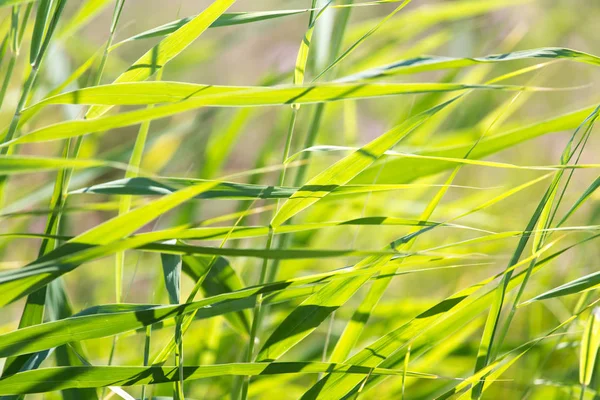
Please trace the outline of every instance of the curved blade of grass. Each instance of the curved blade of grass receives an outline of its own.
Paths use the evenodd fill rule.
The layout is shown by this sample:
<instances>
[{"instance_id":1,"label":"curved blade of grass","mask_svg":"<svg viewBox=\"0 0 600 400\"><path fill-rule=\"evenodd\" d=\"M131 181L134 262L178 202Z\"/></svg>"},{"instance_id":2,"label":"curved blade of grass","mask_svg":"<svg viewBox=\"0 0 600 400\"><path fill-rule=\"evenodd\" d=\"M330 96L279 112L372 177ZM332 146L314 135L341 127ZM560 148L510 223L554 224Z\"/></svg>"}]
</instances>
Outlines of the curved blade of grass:
<instances>
[{"instance_id":1,"label":"curved blade of grass","mask_svg":"<svg viewBox=\"0 0 600 400\"><path fill-rule=\"evenodd\" d=\"M433 84L322 84L315 86L300 86L267 88L261 87L230 92L227 88L226 93L195 98L161 106L148 110L140 110L92 119L62 122L42 128L20 137L1 144L0 149L16 144L40 142L82 136L89 133L108 130L175 115L187 111L208 106L240 107L249 106L268 106L292 104L307 104L358 98L375 97L408 93L420 93L434 91L461 91L471 89L494 90L547 90L543 88L528 88L520 86L496 85ZM133 104L148 104L137 91L123 98L124 91L120 93L111 97L110 103ZM146 82L134 84L123 84L124 87L149 88L154 90L169 82ZM152 95L152 101L164 101L169 95L161 89L160 94ZM87 91L105 90L102 86L80 90ZM111 85L112 91L120 85ZM182 84L189 88L188 84Z\"/></svg>"},{"instance_id":2,"label":"curved blade of grass","mask_svg":"<svg viewBox=\"0 0 600 400\"><path fill-rule=\"evenodd\" d=\"M286 10L255 12L245 12L223 13L213 22L208 27L212 28L252 23L304 13L310 11L307 9L300 9L296 10ZM192 20L195 17L187 17L158 26L135 35L121 41L113 46L113 49L124 43L132 41L164 36L172 33Z\"/></svg>"},{"instance_id":3,"label":"curved blade of grass","mask_svg":"<svg viewBox=\"0 0 600 400\"><path fill-rule=\"evenodd\" d=\"M600 187L600 177L595 179L585 191L565 214L561 220L557 225L560 226L585 202L589 199L592 194Z\"/></svg>"},{"instance_id":4,"label":"curved blade of grass","mask_svg":"<svg viewBox=\"0 0 600 400\"><path fill-rule=\"evenodd\" d=\"M536 296L529 300L520 304L523 306L527 305L533 302L552 298L566 296L572 294L579 293L595 289L600 283L600 272L594 273L581 277Z\"/></svg>"},{"instance_id":5,"label":"curved blade of grass","mask_svg":"<svg viewBox=\"0 0 600 400\"><path fill-rule=\"evenodd\" d=\"M22 115L24 122L38 111L41 106L53 101L68 104L79 102L104 102L112 104L146 104L160 102L179 102L158 107L151 110L141 110L81 121L69 121L52 125L39 129L13 141L1 144L6 147L14 143L22 143L61 139L81 136L85 134L136 124L173 115L198 108L210 106L237 107L319 103L349 99L370 98L403 94L445 91L459 91L471 89L492 90L547 90L542 88L527 88L520 86L448 84L390 84L334 83L303 86L258 87L242 87L199 85L163 81L153 82L123 83L86 88L49 98L27 109Z\"/></svg>"},{"instance_id":6,"label":"curved blade of grass","mask_svg":"<svg viewBox=\"0 0 600 400\"><path fill-rule=\"evenodd\" d=\"M251 12L240 12L224 13L217 18L208 28L213 28L237 25L258 22L315 11L314 9L294 9L290 10L263 11ZM192 16L173 21L145 31L123 40L113 46L111 50L124 43L132 41L164 36L172 33L190 21L195 17ZM400 0L394 0L390 1L377 1L352 5L331 5L332 8L366 6L395 2Z\"/></svg>"},{"instance_id":7,"label":"curved blade of grass","mask_svg":"<svg viewBox=\"0 0 600 400\"><path fill-rule=\"evenodd\" d=\"M72 191L70 194L101 194L141 196L164 195L172 193L181 188L201 183L215 182L215 187L201 194L196 198L241 199L275 199L288 198L297 192L300 188L251 184L195 179L160 178L156 179L137 177L102 183ZM407 189L415 189L441 186L437 185L420 184L380 185L351 185L339 186L330 193L334 196L340 196ZM316 192L328 189L328 185L312 185L309 190ZM485 188L462 186L453 186L451 187L478 190L484 190Z\"/></svg>"},{"instance_id":8,"label":"curved blade of grass","mask_svg":"<svg viewBox=\"0 0 600 400\"><path fill-rule=\"evenodd\" d=\"M495 85L448 83L383 83L337 82L301 85L257 86L222 86L163 81L152 82L116 83L79 89L49 97L23 110L23 117L28 120L31 114L37 112L40 107L53 104L76 104L133 105L184 102L182 110L208 106L222 106L229 107L285 105L294 103L305 104L396 95L435 92L457 91L471 89L506 90L549 90L551 89L506 85Z\"/></svg>"},{"instance_id":9,"label":"curved blade of grass","mask_svg":"<svg viewBox=\"0 0 600 400\"><path fill-rule=\"evenodd\" d=\"M445 161L457 164L475 165L479 166L495 168L531 170L546 171L565 169L573 169L600 168L600 164L567 164L547 165L531 166L517 165L508 163L460 158L431 156L390 150L384 153L385 156L396 157L402 157L425 160L440 161ZM287 159L291 161L299 157L302 153L309 152L346 152L359 150L359 148L344 146L319 145L304 149ZM600 184L595 182L588 188L589 194L586 190L586 196L589 196Z\"/></svg>"},{"instance_id":10,"label":"curved blade of grass","mask_svg":"<svg viewBox=\"0 0 600 400\"><path fill-rule=\"evenodd\" d=\"M573 49L556 47L541 48L489 55L481 57L466 58L462 58L438 56L423 56L405 60L401 60L387 65L374 68L338 79L337 81L353 81L369 79L376 79L401 74L409 74L453 68L461 68L481 64L486 64L528 59L562 59L594 65L600 66L600 57Z\"/></svg>"}]
</instances>

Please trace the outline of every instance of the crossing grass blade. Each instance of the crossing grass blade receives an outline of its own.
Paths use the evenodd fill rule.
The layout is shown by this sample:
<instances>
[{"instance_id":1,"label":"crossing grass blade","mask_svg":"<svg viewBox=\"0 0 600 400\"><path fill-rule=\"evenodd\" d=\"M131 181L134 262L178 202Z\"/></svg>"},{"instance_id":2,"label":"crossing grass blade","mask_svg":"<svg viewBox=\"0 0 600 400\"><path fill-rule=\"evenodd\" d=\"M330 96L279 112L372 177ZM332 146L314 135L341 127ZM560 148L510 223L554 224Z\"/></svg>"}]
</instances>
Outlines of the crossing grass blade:
<instances>
[{"instance_id":1,"label":"crossing grass blade","mask_svg":"<svg viewBox=\"0 0 600 400\"><path fill-rule=\"evenodd\" d=\"M377 79L391 76L399 74L409 74L433 71L442 69L461 68L481 64L487 64L520 60L527 59L563 59L597 66L600 65L600 58L594 55L579 51L567 48L543 48L519 51L471 58L459 58L428 56L398 61L394 63L372 69L338 79L338 81L350 81L370 79Z\"/></svg>"},{"instance_id":2,"label":"crossing grass blade","mask_svg":"<svg viewBox=\"0 0 600 400\"><path fill-rule=\"evenodd\" d=\"M23 373L0 379L1 387L0 394L21 394L40 393L77 387L84 388L88 387L125 386L174 382L179 379L177 367L109 367L91 366L89 367L63 367L45 368ZM290 362L286 363L249 363L227 364L207 366L184 366L184 377L186 381L191 380L231 375L252 375L305 374L312 374L330 370L339 373L359 374L363 375L368 374L376 375L380 374L399 375L401 371L356 367L351 365L311 362ZM424 379L438 379L435 375L412 372L406 374Z\"/></svg>"},{"instance_id":3,"label":"crossing grass blade","mask_svg":"<svg viewBox=\"0 0 600 400\"><path fill-rule=\"evenodd\" d=\"M426 2L403 0L313 0L283 8L273 1L210 0L177 4L98 0L0 0L0 335L0 398L125 399L364 399L591 398L596 396L597 310L600 275L594 270L600 227L598 205L597 119L600 108L594 84L600 61L594 48L593 22L600 18L600 9L557 1L542 5L529 0L461 0Z\"/></svg>"},{"instance_id":4,"label":"crossing grass blade","mask_svg":"<svg viewBox=\"0 0 600 400\"><path fill-rule=\"evenodd\" d=\"M137 177L102 183L72 191L71 194L100 194L142 196L156 196L169 194L181 188L196 184L213 182L211 180L181 179L164 177L156 179ZM288 198L297 192L300 188L250 184L232 182L214 181L215 187L201 194L196 198L245 199L273 199ZM388 191L416 189L428 187L436 187L436 185L422 184L404 184L370 185L350 185L340 186L332 190L332 196L347 196L364 193L384 192ZM315 192L327 189L326 185L313 185L310 189ZM483 190L487 188L452 186L460 189L475 190Z\"/></svg>"},{"instance_id":5,"label":"crossing grass blade","mask_svg":"<svg viewBox=\"0 0 600 400\"><path fill-rule=\"evenodd\" d=\"M533 302L558 297L560 297L583 292L595 289L600 283L600 273L593 273L580 278L579 278L536 296L520 304L524 306Z\"/></svg>"}]
</instances>

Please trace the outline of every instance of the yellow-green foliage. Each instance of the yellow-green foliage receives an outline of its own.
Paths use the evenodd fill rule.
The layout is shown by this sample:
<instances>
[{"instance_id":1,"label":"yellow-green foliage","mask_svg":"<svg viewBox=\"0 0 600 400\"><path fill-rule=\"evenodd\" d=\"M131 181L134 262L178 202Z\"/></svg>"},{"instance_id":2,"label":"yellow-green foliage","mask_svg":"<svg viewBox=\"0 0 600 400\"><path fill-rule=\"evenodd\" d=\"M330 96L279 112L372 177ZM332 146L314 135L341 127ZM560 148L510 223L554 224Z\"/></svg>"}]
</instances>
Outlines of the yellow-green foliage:
<instances>
[{"instance_id":1,"label":"yellow-green foliage","mask_svg":"<svg viewBox=\"0 0 600 400\"><path fill-rule=\"evenodd\" d=\"M0 399L153 399L533 399L597 398L600 385L596 356L600 342L598 248L600 229L597 120L600 113L597 83L600 69L597 27L600 3L589 0L205 0L201 1L63 0L0 0Z\"/></svg>"}]
</instances>

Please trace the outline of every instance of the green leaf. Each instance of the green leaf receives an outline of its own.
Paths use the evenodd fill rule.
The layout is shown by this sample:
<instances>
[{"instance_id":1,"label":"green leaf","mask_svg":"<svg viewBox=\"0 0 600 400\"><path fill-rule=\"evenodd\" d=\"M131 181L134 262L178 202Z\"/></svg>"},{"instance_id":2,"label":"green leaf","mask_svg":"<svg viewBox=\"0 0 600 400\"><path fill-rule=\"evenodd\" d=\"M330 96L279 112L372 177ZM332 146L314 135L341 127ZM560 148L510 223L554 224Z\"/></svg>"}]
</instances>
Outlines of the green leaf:
<instances>
[{"instance_id":1,"label":"green leaf","mask_svg":"<svg viewBox=\"0 0 600 400\"><path fill-rule=\"evenodd\" d=\"M20 394L41 393L72 388L87 388L113 386L129 386L175 382L179 379L178 367L170 366L166 367L106 366L82 366L78 367L56 367L40 369L17 374L0 379L0 394ZM286 363L247 363L187 366L183 367L183 376L185 381L214 377L244 375L267 375L332 372L365 375L369 374L374 375L384 374L389 375L401 375L402 371L379 369L374 369L349 365L315 362L288 362ZM437 379L436 375L408 372L407 375L427 379Z\"/></svg>"},{"instance_id":2,"label":"green leaf","mask_svg":"<svg viewBox=\"0 0 600 400\"><path fill-rule=\"evenodd\" d=\"M234 86L208 85L163 81L118 83L83 88L49 97L23 110L23 117L26 121L43 106L54 104L93 104L116 105L134 105L168 103L179 103L173 106L164 106L153 110L161 112L157 119L200 107L213 106L229 107L268 106L295 104L306 104L366 98L374 98L393 95L459 91L472 89L489 90L509 90L514 91L529 90L536 91L549 89L509 85L495 85L448 83L386 83L336 82L302 85L256 86ZM133 113L124 113L116 116L96 119L94 121L109 121L128 115L137 115ZM93 121L73 121L89 123Z\"/></svg>"},{"instance_id":3,"label":"green leaf","mask_svg":"<svg viewBox=\"0 0 600 400\"><path fill-rule=\"evenodd\" d=\"M551 298L560 297L572 294L579 293L590 290L595 289L597 285L600 285L600 272L594 273L581 277L543 293L521 304L523 306L533 302Z\"/></svg>"},{"instance_id":4,"label":"green leaf","mask_svg":"<svg viewBox=\"0 0 600 400\"><path fill-rule=\"evenodd\" d=\"M128 167L124 164L100 160L72 159L56 158L29 156L12 155L0 157L0 175L8 175L28 173L33 173L43 171L56 170L70 168L77 169L81 169L99 167L111 167L121 169L125 169Z\"/></svg>"},{"instance_id":5,"label":"green leaf","mask_svg":"<svg viewBox=\"0 0 600 400\"><path fill-rule=\"evenodd\" d=\"M30 51L30 64L34 64L38 57L46 30L47 30L51 11L52 11L54 0L39 0L37 11L31 42Z\"/></svg>"},{"instance_id":6,"label":"green leaf","mask_svg":"<svg viewBox=\"0 0 600 400\"><path fill-rule=\"evenodd\" d=\"M560 226L581 206L584 202L588 200L593 193L600 187L600 177L596 178L584 192L573 205L565 214L561 220L557 225Z\"/></svg>"},{"instance_id":7,"label":"green leaf","mask_svg":"<svg viewBox=\"0 0 600 400\"><path fill-rule=\"evenodd\" d=\"M481 64L486 64L528 59L566 59L571 61L600 66L600 57L572 49L556 47L541 48L504 53L471 58L463 58L436 56L424 56L395 62L384 66L378 67L342 78L337 81L352 81L368 79L375 79L392 76L399 74L411 74L453 68L461 68Z\"/></svg>"},{"instance_id":8,"label":"green leaf","mask_svg":"<svg viewBox=\"0 0 600 400\"><path fill-rule=\"evenodd\" d=\"M181 257L177 255L167 254L161 254L161 258L164 278L165 283L171 304L180 304L180 290L181 272L182 264Z\"/></svg>"},{"instance_id":9,"label":"green leaf","mask_svg":"<svg viewBox=\"0 0 600 400\"><path fill-rule=\"evenodd\" d=\"M224 13L219 16L208 28L213 28L244 24L257 22L284 17L304 13L309 10L304 9L296 10L285 10L258 12L246 12ZM188 17L173 21L165 24L145 31L128 38L114 45L113 48L117 47L126 42L164 36L172 33L192 20L195 17Z\"/></svg>"},{"instance_id":10,"label":"green leaf","mask_svg":"<svg viewBox=\"0 0 600 400\"><path fill-rule=\"evenodd\" d=\"M200 199L278 199L289 198L301 188L228 182L199 179L162 178L154 179L142 177L136 177L101 183L72 191L70 194L100 194L141 196L164 195L172 193L179 189L202 183L214 182L215 186L196 197ZM377 185L367 185L346 185L337 187L331 191L331 196L342 196L407 189L416 189L440 186L438 185L421 184ZM330 188L326 185L313 185L303 190L307 191L319 192ZM452 187L476 190L480 188L463 186L452 186Z\"/></svg>"},{"instance_id":11,"label":"green leaf","mask_svg":"<svg viewBox=\"0 0 600 400\"><path fill-rule=\"evenodd\" d=\"M138 110L99 118L64 122L44 127L2 144L0 148L22 143L32 143L64 139L136 124L177 114L205 106L221 106L232 107L319 103L349 99L376 97L412 93L419 93L445 91L461 91L471 89L504 90L544 90L519 86L495 85L438 84L425 83L407 84L359 84L336 83L305 86L253 87L241 89L237 87L212 87L209 92L216 91L220 94L205 95L203 91L208 85L194 85L162 81L155 82L125 83L93 87L56 96L53 101L59 100L69 104L76 102L84 102L116 104L146 104L169 101L178 101L174 104L169 104L150 109ZM182 101L184 92L192 98ZM37 104L28 110L35 110Z\"/></svg>"},{"instance_id":12,"label":"green leaf","mask_svg":"<svg viewBox=\"0 0 600 400\"><path fill-rule=\"evenodd\" d=\"M589 386L595 367L595 362L599 346L600 348L600 308L594 308L587 320L586 327L581 340L579 376L579 381L582 385Z\"/></svg>"}]
</instances>

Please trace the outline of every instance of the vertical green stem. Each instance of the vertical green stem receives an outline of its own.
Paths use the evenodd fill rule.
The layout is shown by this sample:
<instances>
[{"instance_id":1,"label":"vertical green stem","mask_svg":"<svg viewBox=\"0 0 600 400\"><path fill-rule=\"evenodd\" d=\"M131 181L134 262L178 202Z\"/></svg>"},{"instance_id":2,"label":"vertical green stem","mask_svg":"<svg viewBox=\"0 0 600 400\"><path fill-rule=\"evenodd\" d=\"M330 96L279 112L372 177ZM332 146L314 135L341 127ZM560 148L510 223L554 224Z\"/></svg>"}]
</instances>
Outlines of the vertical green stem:
<instances>
[{"instance_id":1,"label":"vertical green stem","mask_svg":"<svg viewBox=\"0 0 600 400\"><path fill-rule=\"evenodd\" d=\"M258 331L262 317L262 295L258 294L253 311L253 316L247 350L246 357L246 362L252 362L254 355L254 348ZM297 117L298 109L295 105L292 105L292 112L282 159L283 166L279 176L278 182L279 186L284 185L286 169L285 164L289 156L290 152L293 135ZM259 280L261 286L277 274L274 270L269 273L269 259L264 257L261 269ZM245 400L247 396L250 377L246 375L242 384L242 394L241 398ZM266 251L270 250L273 242L273 231L270 227L266 244ZM279 206L279 199L276 206L272 216L274 216Z\"/></svg>"},{"instance_id":2,"label":"vertical green stem","mask_svg":"<svg viewBox=\"0 0 600 400\"><path fill-rule=\"evenodd\" d=\"M144 366L148 366L149 361L150 345L152 326L153 325L147 325L145 331L144 354L143 364ZM144 400L146 399L146 385L142 385L141 392L141 399Z\"/></svg>"}]
</instances>

